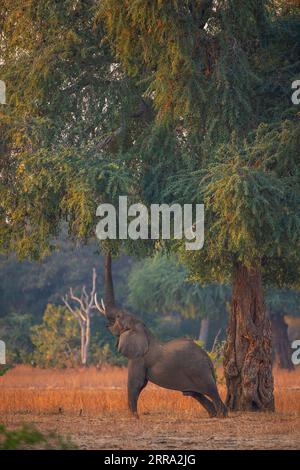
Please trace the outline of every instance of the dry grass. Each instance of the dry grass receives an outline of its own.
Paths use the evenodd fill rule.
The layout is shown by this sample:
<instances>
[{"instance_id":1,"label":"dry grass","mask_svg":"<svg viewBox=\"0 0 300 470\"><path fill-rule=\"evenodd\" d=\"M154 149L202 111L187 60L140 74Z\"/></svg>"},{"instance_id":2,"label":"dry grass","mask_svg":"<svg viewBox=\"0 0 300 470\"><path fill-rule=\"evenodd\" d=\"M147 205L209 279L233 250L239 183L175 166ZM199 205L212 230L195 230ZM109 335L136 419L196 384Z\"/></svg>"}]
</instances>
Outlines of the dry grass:
<instances>
[{"instance_id":1,"label":"dry grass","mask_svg":"<svg viewBox=\"0 0 300 470\"><path fill-rule=\"evenodd\" d=\"M104 367L100 370L93 368L73 370L37 369L26 366L18 366L0 378L0 421L12 429L28 422L33 424L44 433L52 432L69 437L82 449L187 449L300 449L300 369L291 373L275 370L276 413L230 413L228 419L209 419L206 412L192 398L184 397L179 393L162 389L150 384L143 390L139 403L140 420L135 420L128 416L126 401L126 388L127 372L125 368ZM219 389L224 399L225 386L220 384ZM222 371L217 371L220 377Z\"/></svg>"},{"instance_id":2,"label":"dry grass","mask_svg":"<svg viewBox=\"0 0 300 470\"><path fill-rule=\"evenodd\" d=\"M49 369L45 370L26 366L18 366L7 373L4 377L0 378L0 413L45 413L49 414L64 413L75 415L81 414L93 416L99 414L121 413L125 415L127 411L126 400L126 389L127 369L107 366L100 369L93 367L86 369L67 369L63 370ZM172 413L179 416L185 415L206 414L192 398L183 397L180 393L162 389L151 384L142 392L139 404L140 414L157 413ZM284 415L300 416L300 368L292 373L274 370L275 386L276 412ZM222 398L225 396L225 386L220 384L219 388Z\"/></svg>"},{"instance_id":3,"label":"dry grass","mask_svg":"<svg viewBox=\"0 0 300 470\"><path fill-rule=\"evenodd\" d=\"M106 365L100 368L93 367L73 369L45 369L35 368L25 365L20 365L7 372L0 380L0 390L4 388L20 388L67 389L85 389L122 388L126 386L127 376L127 369L123 368Z\"/></svg>"}]
</instances>

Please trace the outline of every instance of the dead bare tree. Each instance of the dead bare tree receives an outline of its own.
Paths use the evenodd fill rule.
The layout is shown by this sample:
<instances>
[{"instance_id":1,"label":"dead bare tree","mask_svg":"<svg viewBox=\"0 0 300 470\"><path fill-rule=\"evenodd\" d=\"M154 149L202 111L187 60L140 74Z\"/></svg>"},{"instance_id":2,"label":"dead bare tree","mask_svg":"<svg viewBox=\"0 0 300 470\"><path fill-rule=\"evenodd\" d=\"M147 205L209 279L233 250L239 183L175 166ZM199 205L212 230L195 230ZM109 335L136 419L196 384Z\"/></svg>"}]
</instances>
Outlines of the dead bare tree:
<instances>
[{"instance_id":1,"label":"dead bare tree","mask_svg":"<svg viewBox=\"0 0 300 470\"><path fill-rule=\"evenodd\" d=\"M86 286L82 286L82 291L80 297L75 296L73 292L72 288L70 288L69 295L65 295L62 299L65 305L68 309L74 316L78 322L80 326L81 336L81 361L82 365L86 366L88 361L88 353L90 341L90 330L91 318L92 310L96 308L94 301L96 290L96 277L97 277L95 268L93 268L92 277L92 288L89 295L86 290ZM78 305L77 309L70 304L70 301L76 302Z\"/></svg>"}]
</instances>

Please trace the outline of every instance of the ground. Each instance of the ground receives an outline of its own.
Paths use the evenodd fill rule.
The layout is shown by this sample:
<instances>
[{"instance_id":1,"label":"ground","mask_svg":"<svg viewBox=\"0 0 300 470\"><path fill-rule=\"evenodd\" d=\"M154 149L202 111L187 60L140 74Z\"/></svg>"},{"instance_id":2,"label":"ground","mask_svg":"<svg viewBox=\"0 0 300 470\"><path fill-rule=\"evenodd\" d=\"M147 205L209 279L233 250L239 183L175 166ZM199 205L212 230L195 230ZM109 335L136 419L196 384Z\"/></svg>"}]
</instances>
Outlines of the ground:
<instances>
[{"instance_id":1,"label":"ground","mask_svg":"<svg viewBox=\"0 0 300 470\"><path fill-rule=\"evenodd\" d=\"M31 423L44 432L55 432L62 436L68 436L81 449L168 449L172 450L215 449L300 449L300 370L291 373L275 371L275 396L277 409L275 413L230 413L227 419L209 418L204 410L191 398L150 385L142 393L139 404L140 414L139 420L129 417L126 407L126 369L111 368L63 371L33 369L28 367L19 367L7 373L0 381L0 421L10 429L17 427L24 423ZM219 388L223 397L226 389L221 383Z\"/></svg>"},{"instance_id":2,"label":"ground","mask_svg":"<svg viewBox=\"0 0 300 470\"><path fill-rule=\"evenodd\" d=\"M0 418L4 422L11 427L27 422L33 423L42 431L54 431L65 436L70 436L72 441L81 449L143 449L160 450L167 449L171 450L216 449L300 449L300 418L294 417L273 416L268 414L246 414L236 413L225 420L215 419L210 419L200 413L195 416L186 416L182 418L175 418L171 415L156 413L150 415L142 416L138 422L127 417L115 415L103 417L81 417L58 415L24 415L16 414Z\"/></svg>"}]
</instances>

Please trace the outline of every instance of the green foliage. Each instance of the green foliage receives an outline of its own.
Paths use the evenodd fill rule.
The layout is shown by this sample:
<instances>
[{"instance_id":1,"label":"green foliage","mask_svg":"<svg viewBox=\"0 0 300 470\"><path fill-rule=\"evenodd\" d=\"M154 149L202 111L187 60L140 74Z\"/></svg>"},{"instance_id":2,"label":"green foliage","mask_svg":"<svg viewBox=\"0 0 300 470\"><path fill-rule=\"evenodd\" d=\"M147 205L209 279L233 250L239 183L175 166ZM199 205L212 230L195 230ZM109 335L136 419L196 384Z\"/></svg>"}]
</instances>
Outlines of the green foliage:
<instances>
[{"instance_id":1,"label":"green foliage","mask_svg":"<svg viewBox=\"0 0 300 470\"><path fill-rule=\"evenodd\" d=\"M164 313L168 313L168 311L177 309L182 297L186 275L183 269L177 264L175 259L157 255L153 258L147 259L139 264L131 271L129 279L129 295L128 302L133 308L140 309L144 311L158 311Z\"/></svg>"},{"instance_id":2,"label":"green foliage","mask_svg":"<svg viewBox=\"0 0 300 470\"><path fill-rule=\"evenodd\" d=\"M235 263L239 261L246 265L261 265L266 281L280 285L296 283L299 278L299 246L300 220L299 216L300 190L299 168L296 162L296 141L299 141L300 126L294 138L295 130L286 131L282 130L272 135L267 145L262 139L267 137L259 130L253 144L244 144L240 146L233 143L221 146L214 162L209 165L206 170L191 173L184 178L185 189L195 201L201 194L206 208L206 242L203 250L199 253L188 254L181 250L183 260L189 258L188 263L192 268L194 275L201 279L217 279L223 281L229 278ZM283 161L283 138L285 143L285 155L291 155L288 166ZM283 129L290 124L282 125ZM272 151L275 147L277 151Z\"/></svg>"},{"instance_id":3,"label":"green foliage","mask_svg":"<svg viewBox=\"0 0 300 470\"><path fill-rule=\"evenodd\" d=\"M116 348L112 343L106 342L102 338L102 341L95 341L94 339L91 349L91 358L90 362L96 366L100 366L107 363L113 365L120 366L124 366L127 362L126 358L118 353Z\"/></svg>"},{"instance_id":4,"label":"green foliage","mask_svg":"<svg viewBox=\"0 0 300 470\"><path fill-rule=\"evenodd\" d=\"M0 225L0 247L2 251L15 251L20 258L31 257L39 259L48 254L53 245L53 239L59 235L63 221L67 224L70 237L83 241L95 236L96 208L100 202L113 200L119 194L127 194L134 185L130 164L125 165L126 151L138 126L131 116L139 104L139 91L118 69L108 47L103 41L102 26L94 23L94 7L84 0L63 2L50 1L24 2L18 1L13 4L5 0L0 16L1 30L1 52L0 75L7 85L8 93L8 104L1 109L1 121L0 130L3 143L0 148L1 158L1 203L0 212L4 218ZM126 125L129 119L131 126Z\"/></svg>"},{"instance_id":5,"label":"green foliage","mask_svg":"<svg viewBox=\"0 0 300 470\"><path fill-rule=\"evenodd\" d=\"M48 304L44 314L42 325L36 325L31 328L31 339L34 346L34 351L32 358L35 364L44 367L65 367L78 365L80 360L80 341L79 326L77 321L72 314L64 307Z\"/></svg>"},{"instance_id":6,"label":"green foliage","mask_svg":"<svg viewBox=\"0 0 300 470\"><path fill-rule=\"evenodd\" d=\"M4 425L0 425L0 450L13 450L41 448L46 449L74 450L78 448L69 438L65 439L53 433L44 434L39 431L32 425L27 425L27 424L15 430L7 430Z\"/></svg>"},{"instance_id":7,"label":"green foliage","mask_svg":"<svg viewBox=\"0 0 300 470\"><path fill-rule=\"evenodd\" d=\"M188 318L193 320L194 330L185 332L193 337L197 337L199 333L195 328L195 319L198 323L200 319L209 318L210 324L208 339L209 344L213 342L215 334L221 329L224 337L228 304L230 297L230 290L228 286L215 283L200 286L198 282L190 279L186 270L183 265L179 263L175 256L157 255L152 258L148 258L132 267L129 278L129 291L128 302L130 307L139 312L153 313L160 314L154 317L155 321L153 328L160 338L170 339L182 334L183 324L183 319Z\"/></svg>"},{"instance_id":8,"label":"green foliage","mask_svg":"<svg viewBox=\"0 0 300 470\"><path fill-rule=\"evenodd\" d=\"M0 318L0 338L5 340L7 349L6 352L6 360L8 364L28 362L31 360L31 356L33 349L33 345L30 336L30 329L33 324L33 319L31 315L12 312L6 317Z\"/></svg>"},{"instance_id":9,"label":"green foliage","mask_svg":"<svg viewBox=\"0 0 300 470\"><path fill-rule=\"evenodd\" d=\"M178 120L184 118L194 121L191 126L198 126L203 129L202 122L208 115L211 120L211 126L216 126L216 118L210 114L210 110L218 106L219 121L225 124L225 129L232 125L241 127L249 119L251 111L251 96L247 96L251 90L254 76L249 65L247 55L253 48L264 26L264 9L262 0L253 0L242 5L238 0L213 2L209 0L178 1L166 2L160 1L146 2L139 0L131 2L123 2L107 0L99 2L98 16L105 21L107 34L117 59L121 61L127 73L135 77L142 77L150 83L146 93L153 94L158 121ZM206 98L209 91L210 99ZM243 74L245 80L240 80Z\"/></svg>"},{"instance_id":10,"label":"green foliage","mask_svg":"<svg viewBox=\"0 0 300 470\"><path fill-rule=\"evenodd\" d=\"M5 373L9 371L11 368L11 366L7 365L0 365L0 377L5 375Z\"/></svg>"},{"instance_id":11,"label":"green foliage","mask_svg":"<svg viewBox=\"0 0 300 470\"><path fill-rule=\"evenodd\" d=\"M298 116L290 101L290 85L299 72L298 45L290 47L300 24L294 9L272 8L272 2L252 0L243 5L237 0L223 0L215 3L210 0L134 2L102 1L92 7L83 2L43 2L39 0L33 9L30 4L20 11L20 2L5 2L2 20L3 78L14 85L4 116L3 170L1 174L2 210L6 222L0 227L2 250L16 250L19 256L41 257L49 251L51 241L59 232L62 219L67 221L69 235L84 242L94 235L96 206L102 201L114 201L120 193L129 193L132 200L141 199L147 203L167 201L206 202L206 241L204 249L187 257L183 256L195 279L206 281L228 280L237 261L254 265L268 266L268 282L292 284L297 276L299 236L299 174L297 162L300 129ZM136 253L147 255L158 247L152 244L136 244ZM138 119L132 118L142 97L149 112ZM170 247L177 252L178 243Z\"/></svg>"},{"instance_id":12,"label":"green foliage","mask_svg":"<svg viewBox=\"0 0 300 470\"><path fill-rule=\"evenodd\" d=\"M99 3L99 17L105 21L106 33L115 54L129 74L149 84L145 94L152 95L156 112L156 124L143 140L143 146L153 164L142 182L142 192L148 195L148 201L161 201L205 203L206 227L204 248L198 252L188 253L180 243L174 243L171 249L178 251L191 272L193 280L202 282L229 281L237 261L249 266L260 266L266 281L281 286L294 284L299 277L299 255L300 229L299 206L300 198L299 151L300 125L296 106L291 106L291 83L299 74L299 42L295 41L299 34L299 18L297 7L288 9L274 8L273 3L255 0L244 3L235 0L215 2L197 0L190 2L131 2L106 1ZM158 142L154 139L163 123L170 141L173 135L173 146L164 146L168 139L160 132L160 140L168 166L169 181L165 180ZM143 183L152 181L160 189L149 193ZM155 147L149 146L149 142L155 142Z\"/></svg>"},{"instance_id":13,"label":"green foliage","mask_svg":"<svg viewBox=\"0 0 300 470\"><path fill-rule=\"evenodd\" d=\"M225 286L214 284L202 287L198 284L189 281L187 272L174 256L157 255L152 258L149 258L132 268L129 279L129 294L128 301L131 306L136 309L141 309L147 312L157 312L167 313L173 310L180 312L184 316L195 318L200 316L204 317L212 315L221 314L226 310L226 303L229 299L229 289Z\"/></svg>"}]
</instances>

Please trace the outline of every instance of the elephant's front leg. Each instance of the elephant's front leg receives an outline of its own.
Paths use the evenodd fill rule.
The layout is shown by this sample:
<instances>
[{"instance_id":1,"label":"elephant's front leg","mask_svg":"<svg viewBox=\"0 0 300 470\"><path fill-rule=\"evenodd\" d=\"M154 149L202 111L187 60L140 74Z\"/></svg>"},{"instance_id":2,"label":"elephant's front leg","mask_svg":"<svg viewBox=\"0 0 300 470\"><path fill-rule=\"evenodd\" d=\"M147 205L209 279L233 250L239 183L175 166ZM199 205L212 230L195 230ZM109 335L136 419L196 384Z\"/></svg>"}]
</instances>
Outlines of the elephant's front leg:
<instances>
[{"instance_id":1,"label":"elephant's front leg","mask_svg":"<svg viewBox=\"0 0 300 470\"><path fill-rule=\"evenodd\" d=\"M138 417L137 408L137 404L139 396L144 387L147 385L148 381L146 377L146 370L144 365L144 361L140 359L134 360L129 360L128 365L128 404L130 412L133 416Z\"/></svg>"}]
</instances>

